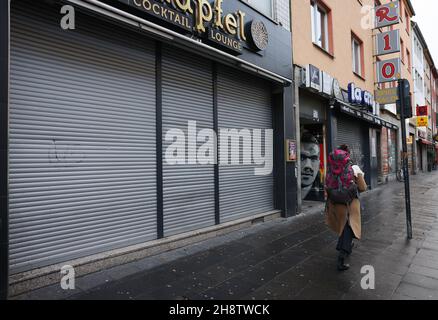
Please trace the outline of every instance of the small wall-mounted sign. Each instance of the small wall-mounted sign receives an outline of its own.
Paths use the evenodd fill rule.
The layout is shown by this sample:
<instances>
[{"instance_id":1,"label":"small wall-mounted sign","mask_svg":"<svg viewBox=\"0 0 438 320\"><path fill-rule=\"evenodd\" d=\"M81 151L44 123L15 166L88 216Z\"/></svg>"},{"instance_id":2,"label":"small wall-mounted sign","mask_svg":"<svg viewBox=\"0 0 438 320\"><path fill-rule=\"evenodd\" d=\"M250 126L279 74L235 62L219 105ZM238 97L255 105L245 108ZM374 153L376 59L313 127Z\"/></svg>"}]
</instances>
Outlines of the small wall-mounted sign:
<instances>
[{"instance_id":1,"label":"small wall-mounted sign","mask_svg":"<svg viewBox=\"0 0 438 320\"><path fill-rule=\"evenodd\" d=\"M293 162L297 161L297 147L296 140L287 139L286 142L286 153L287 153L286 157L286 161L289 162Z\"/></svg>"},{"instance_id":2,"label":"small wall-mounted sign","mask_svg":"<svg viewBox=\"0 0 438 320\"><path fill-rule=\"evenodd\" d=\"M255 20L250 23L250 29L249 27L250 32L250 36L253 46L259 51L267 50L265 49L268 47L269 39L269 35L267 29L265 25L262 21Z\"/></svg>"},{"instance_id":3,"label":"small wall-mounted sign","mask_svg":"<svg viewBox=\"0 0 438 320\"><path fill-rule=\"evenodd\" d=\"M375 7L375 28L380 28L392 25L397 24L400 22L400 5L399 1L393 1L389 3Z\"/></svg>"},{"instance_id":4,"label":"small wall-mounted sign","mask_svg":"<svg viewBox=\"0 0 438 320\"><path fill-rule=\"evenodd\" d=\"M417 119L417 127L427 127L428 125L428 116L418 116Z\"/></svg>"},{"instance_id":5,"label":"small wall-mounted sign","mask_svg":"<svg viewBox=\"0 0 438 320\"><path fill-rule=\"evenodd\" d=\"M383 61L378 61L377 64L377 82L380 83L388 82L393 81L400 79L401 75L400 58L393 58L395 59L391 59Z\"/></svg>"},{"instance_id":6,"label":"small wall-mounted sign","mask_svg":"<svg viewBox=\"0 0 438 320\"><path fill-rule=\"evenodd\" d=\"M427 135L426 131L422 130L421 131L418 127L417 129L417 134L419 138L423 139L427 139Z\"/></svg>"},{"instance_id":7,"label":"small wall-mounted sign","mask_svg":"<svg viewBox=\"0 0 438 320\"><path fill-rule=\"evenodd\" d=\"M327 73L322 71L321 73L322 75L322 92L327 95L332 96L333 92L333 82L334 80L332 76Z\"/></svg>"},{"instance_id":8,"label":"small wall-mounted sign","mask_svg":"<svg viewBox=\"0 0 438 320\"><path fill-rule=\"evenodd\" d=\"M376 55L378 56L393 53L399 52L400 50L401 45L400 38L400 31L398 30L391 30L393 31L385 32L376 35Z\"/></svg>"},{"instance_id":9,"label":"small wall-mounted sign","mask_svg":"<svg viewBox=\"0 0 438 320\"><path fill-rule=\"evenodd\" d=\"M417 106L416 111L417 114L416 115L420 117L421 116L428 116L428 107L426 106Z\"/></svg>"},{"instance_id":10,"label":"small wall-mounted sign","mask_svg":"<svg viewBox=\"0 0 438 320\"><path fill-rule=\"evenodd\" d=\"M396 86L395 88L393 88L379 89L375 91L375 99L378 103L382 105L395 103L398 99L398 91Z\"/></svg>"},{"instance_id":11,"label":"small wall-mounted sign","mask_svg":"<svg viewBox=\"0 0 438 320\"><path fill-rule=\"evenodd\" d=\"M337 79L333 79L333 96L337 99L342 101L343 99L342 89L341 88L338 80Z\"/></svg>"},{"instance_id":12,"label":"small wall-mounted sign","mask_svg":"<svg viewBox=\"0 0 438 320\"><path fill-rule=\"evenodd\" d=\"M306 69L307 70L306 79L306 87L314 89L318 91L321 91L321 70L316 67L310 64L309 64Z\"/></svg>"}]
</instances>

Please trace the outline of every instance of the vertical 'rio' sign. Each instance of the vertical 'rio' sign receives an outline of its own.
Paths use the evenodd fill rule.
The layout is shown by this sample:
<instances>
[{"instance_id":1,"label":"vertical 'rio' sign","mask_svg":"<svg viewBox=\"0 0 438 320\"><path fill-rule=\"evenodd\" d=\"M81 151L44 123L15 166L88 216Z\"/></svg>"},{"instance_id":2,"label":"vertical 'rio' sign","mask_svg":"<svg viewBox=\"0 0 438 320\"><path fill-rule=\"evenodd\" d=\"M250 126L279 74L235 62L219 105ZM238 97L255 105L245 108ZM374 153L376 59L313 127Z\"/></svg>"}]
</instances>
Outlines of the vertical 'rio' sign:
<instances>
[{"instance_id":1,"label":"vertical 'rio' sign","mask_svg":"<svg viewBox=\"0 0 438 320\"><path fill-rule=\"evenodd\" d=\"M375 7L375 28L381 28L400 23L400 5L399 1L394 1L387 4ZM399 30L392 30L390 31L381 33L376 35L376 56L384 55L392 53L400 52L401 45L400 42L400 34ZM401 78L401 63L400 58L396 58L383 61L379 61L376 63L377 69L377 82L380 83L398 80Z\"/></svg>"},{"instance_id":2,"label":"vertical 'rio' sign","mask_svg":"<svg viewBox=\"0 0 438 320\"><path fill-rule=\"evenodd\" d=\"M378 6L375 9L375 26L376 28L380 28L392 25L397 24L400 22L400 6L399 1L394 1L384 5Z\"/></svg>"}]
</instances>

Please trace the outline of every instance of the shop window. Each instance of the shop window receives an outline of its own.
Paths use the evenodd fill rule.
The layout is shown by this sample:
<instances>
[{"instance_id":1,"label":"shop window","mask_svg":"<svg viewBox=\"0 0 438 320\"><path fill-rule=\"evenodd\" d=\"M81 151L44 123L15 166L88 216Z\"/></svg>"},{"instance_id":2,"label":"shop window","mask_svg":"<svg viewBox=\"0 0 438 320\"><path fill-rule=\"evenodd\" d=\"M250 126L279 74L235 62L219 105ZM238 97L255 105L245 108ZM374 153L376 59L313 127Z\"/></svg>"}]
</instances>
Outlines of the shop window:
<instances>
[{"instance_id":1,"label":"shop window","mask_svg":"<svg viewBox=\"0 0 438 320\"><path fill-rule=\"evenodd\" d=\"M320 1L311 1L311 13L312 35L312 39L313 43L317 45L321 48L330 53L333 54L331 42L331 10Z\"/></svg>"},{"instance_id":2,"label":"shop window","mask_svg":"<svg viewBox=\"0 0 438 320\"><path fill-rule=\"evenodd\" d=\"M363 44L361 40L357 37L354 35L352 35L352 59L353 65L352 65L354 73L362 77L364 77L363 56Z\"/></svg>"}]
</instances>

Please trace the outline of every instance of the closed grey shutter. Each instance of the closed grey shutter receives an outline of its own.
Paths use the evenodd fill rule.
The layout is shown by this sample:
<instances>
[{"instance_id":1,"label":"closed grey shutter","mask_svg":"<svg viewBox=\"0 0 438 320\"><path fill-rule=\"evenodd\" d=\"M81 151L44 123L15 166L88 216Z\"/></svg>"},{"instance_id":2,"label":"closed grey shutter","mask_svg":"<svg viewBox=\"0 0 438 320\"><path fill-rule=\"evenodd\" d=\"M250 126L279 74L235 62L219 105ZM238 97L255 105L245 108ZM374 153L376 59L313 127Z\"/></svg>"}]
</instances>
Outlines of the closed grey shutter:
<instances>
[{"instance_id":1,"label":"closed grey shutter","mask_svg":"<svg viewBox=\"0 0 438 320\"><path fill-rule=\"evenodd\" d=\"M189 122L196 125L195 138L201 129L213 129L213 102L212 63L202 58L171 47L164 46L162 60L163 89L162 93L163 115L163 207L164 217L164 235L167 236L208 226L215 225L214 168L214 163L208 164L201 164L196 157L198 149L205 143L204 138L196 142L196 150L189 149L190 139L188 130ZM165 155L176 141L171 130L180 130L183 135L183 155L181 160L185 163L175 164L171 161L173 157Z\"/></svg>"},{"instance_id":2,"label":"closed grey shutter","mask_svg":"<svg viewBox=\"0 0 438 320\"><path fill-rule=\"evenodd\" d=\"M64 31L60 28L60 7L50 7L41 1L12 1L9 157L10 262L12 273L67 260L156 238L156 156L154 43L110 24L76 12L76 30Z\"/></svg>"},{"instance_id":3,"label":"closed grey shutter","mask_svg":"<svg viewBox=\"0 0 438 320\"><path fill-rule=\"evenodd\" d=\"M264 136L264 129L272 129L272 117L270 84L262 80L245 73L236 71L226 67L220 67L218 73L218 118L219 130L235 129L239 130L248 129L253 137L254 129L262 129L262 137ZM273 199L273 175L271 171L265 175L255 175L255 167L262 167L254 164L248 165L243 163L243 153L240 154L240 165L233 165L230 160L232 147L230 140L224 141L220 139L219 149L224 148L228 144L228 158L220 158L219 175L220 197L220 218L222 223L228 221L274 210ZM262 153L272 158L273 148L268 148L264 151L265 142L263 138L262 143ZM239 148L241 152L244 148L243 139L240 139ZM251 141L244 144L251 149Z\"/></svg>"},{"instance_id":4,"label":"closed grey shutter","mask_svg":"<svg viewBox=\"0 0 438 320\"><path fill-rule=\"evenodd\" d=\"M362 128L360 121L347 118L343 117L337 117L337 134L336 147L342 144L348 144L351 154L352 161L357 164L363 169L365 164L364 162L363 145L363 140L361 132Z\"/></svg>"}]
</instances>

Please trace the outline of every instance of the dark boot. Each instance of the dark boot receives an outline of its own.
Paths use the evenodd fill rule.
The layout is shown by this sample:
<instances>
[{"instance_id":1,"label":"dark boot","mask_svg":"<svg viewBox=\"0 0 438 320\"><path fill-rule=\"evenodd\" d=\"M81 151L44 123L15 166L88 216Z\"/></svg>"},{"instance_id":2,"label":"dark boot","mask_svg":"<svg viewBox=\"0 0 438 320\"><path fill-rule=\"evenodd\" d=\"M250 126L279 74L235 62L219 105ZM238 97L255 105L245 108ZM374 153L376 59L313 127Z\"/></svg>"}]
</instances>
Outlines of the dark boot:
<instances>
[{"instance_id":1,"label":"dark boot","mask_svg":"<svg viewBox=\"0 0 438 320\"><path fill-rule=\"evenodd\" d=\"M355 246L355 244L353 241L351 244L351 251L347 253L346 254L347 257L351 257L350 256L352 252L352 250Z\"/></svg>"},{"instance_id":2,"label":"dark boot","mask_svg":"<svg viewBox=\"0 0 438 320\"><path fill-rule=\"evenodd\" d=\"M348 270L350 266L347 264L345 264L345 259L346 253L344 251L340 251L338 258L337 267L338 270L340 271L344 271Z\"/></svg>"}]
</instances>

